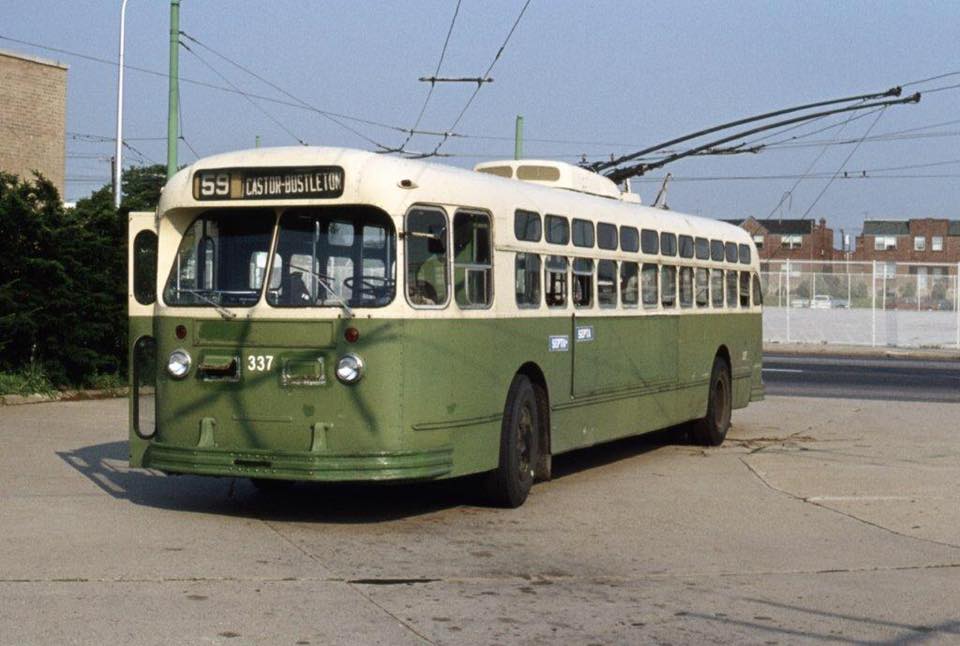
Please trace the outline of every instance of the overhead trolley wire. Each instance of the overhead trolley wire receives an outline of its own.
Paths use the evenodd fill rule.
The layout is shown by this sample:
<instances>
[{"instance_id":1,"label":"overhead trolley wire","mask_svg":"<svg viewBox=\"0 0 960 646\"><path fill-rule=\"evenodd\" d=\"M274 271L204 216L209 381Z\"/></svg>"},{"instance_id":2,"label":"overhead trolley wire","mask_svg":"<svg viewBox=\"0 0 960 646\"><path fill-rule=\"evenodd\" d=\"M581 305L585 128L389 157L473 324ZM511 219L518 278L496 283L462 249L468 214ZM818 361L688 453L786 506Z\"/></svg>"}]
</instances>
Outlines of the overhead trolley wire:
<instances>
[{"instance_id":1,"label":"overhead trolley wire","mask_svg":"<svg viewBox=\"0 0 960 646\"><path fill-rule=\"evenodd\" d=\"M464 116L484 84L483 82L478 82L476 87L470 96L451 126L444 133L432 152L422 155L421 157L437 156L440 149L453 134L453 132ZM500 58L530 4L531 0L526 0L522 8L507 35L503 43L497 51L493 59L483 74L477 78L482 79L489 78L490 73Z\"/></svg>"},{"instance_id":2,"label":"overhead trolley wire","mask_svg":"<svg viewBox=\"0 0 960 646\"><path fill-rule=\"evenodd\" d=\"M246 93L240 90L218 70L186 44L181 42L180 45L199 60L203 64L225 82L233 87L252 105L275 124L300 144L305 146L309 145L278 119L271 114L264 108L255 101Z\"/></svg>"},{"instance_id":3,"label":"overhead trolley wire","mask_svg":"<svg viewBox=\"0 0 960 646\"><path fill-rule=\"evenodd\" d=\"M846 165L859 148L863 141L863 138L867 137L885 113L885 110L881 110L858 143L852 149L838 169L825 185L804 213L800 219L802 220L806 218L845 167Z\"/></svg>"},{"instance_id":4,"label":"overhead trolley wire","mask_svg":"<svg viewBox=\"0 0 960 646\"><path fill-rule=\"evenodd\" d=\"M417 118L414 124L397 150L402 153L406 146L414 135L421 122L436 86L435 79L430 85L426 96ZM434 79L439 75L445 56L450 39L460 8L462 0L458 0L453 16L451 20L443 46L433 75Z\"/></svg>"},{"instance_id":5,"label":"overhead trolley wire","mask_svg":"<svg viewBox=\"0 0 960 646\"><path fill-rule=\"evenodd\" d=\"M299 101L293 102L243 91L236 89L185 77L180 77L180 83L187 83L233 94L245 94L250 97L263 101L288 106L320 113L326 116L405 133L409 129L374 120L321 109ZM33 47L43 50L56 52L107 65L117 68L117 62L112 60L23 40L11 38L0 34L0 39ZM168 73L158 71L133 65L125 64L123 68L159 77L169 79ZM433 131L424 131L417 134L440 135L445 133Z\"/></svg>"},{"instance_id":6,"label":"overhead trolley wire","mask_svg":"<svg viewBox=\"0 0 960 646\"><path fill-rule=\"evenodd\" d=\"M312 111L320 115L364 140L368 143L379 148L386 148L383 145L348 125L343 123L340 119L347 119L405 132L402 128L369 120L364 120L320 109L299 98L275 83L214 49L185 32L181 31L180 35L251 76L262 82L289 98L296 103L279 102ZM256 95L248 95L257 98L264 98ZM243 92L238 89L236 90L242 94ZM185 48L187 44L181 43Z\"/></svg>"}]
</instances>

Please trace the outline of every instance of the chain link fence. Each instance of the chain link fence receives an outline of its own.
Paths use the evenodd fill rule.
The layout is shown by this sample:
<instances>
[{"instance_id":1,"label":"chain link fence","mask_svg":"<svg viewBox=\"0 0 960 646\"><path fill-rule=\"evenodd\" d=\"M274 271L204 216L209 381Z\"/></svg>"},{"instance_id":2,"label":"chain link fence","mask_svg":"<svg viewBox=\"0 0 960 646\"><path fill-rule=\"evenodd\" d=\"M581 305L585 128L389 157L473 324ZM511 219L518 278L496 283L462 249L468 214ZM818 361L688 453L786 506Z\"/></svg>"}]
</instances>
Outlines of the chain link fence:
<instances>
[{"instance_id":1,"label":"chain link fence","mask_svg":"<svg viewBox=\"0 0 960 646\"><path fill-rule=\"evenodd\" d=\"M960 348L960 264L861 262L769 261L762 264L761 276L764 300L764 342L805 343L936 348Z\"/></svg>"}]
</instances>

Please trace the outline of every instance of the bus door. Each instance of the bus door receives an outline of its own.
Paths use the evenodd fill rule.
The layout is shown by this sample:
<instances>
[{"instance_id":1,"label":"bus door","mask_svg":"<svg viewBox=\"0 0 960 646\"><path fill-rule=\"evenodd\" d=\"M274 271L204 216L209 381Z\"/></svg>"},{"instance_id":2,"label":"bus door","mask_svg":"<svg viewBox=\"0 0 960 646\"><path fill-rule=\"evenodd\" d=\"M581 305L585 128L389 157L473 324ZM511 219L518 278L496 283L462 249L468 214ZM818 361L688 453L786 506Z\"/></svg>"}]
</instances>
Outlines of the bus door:
<instances>
[{"instance_id":1,"label":"bus door","mask_svg":"<svg viewBox=\"0 0 960 646\"><path fill-rule=\"evenodd\" d=\"M131 464L139 464L146 442L136 440L152 436L155 430L156 343L154 336L154 309L156 300L158 239L156 214L152 212L130 212L128 218L128 367L130 389L130 407L129 411Z\"/></svg>"}]
</instances>

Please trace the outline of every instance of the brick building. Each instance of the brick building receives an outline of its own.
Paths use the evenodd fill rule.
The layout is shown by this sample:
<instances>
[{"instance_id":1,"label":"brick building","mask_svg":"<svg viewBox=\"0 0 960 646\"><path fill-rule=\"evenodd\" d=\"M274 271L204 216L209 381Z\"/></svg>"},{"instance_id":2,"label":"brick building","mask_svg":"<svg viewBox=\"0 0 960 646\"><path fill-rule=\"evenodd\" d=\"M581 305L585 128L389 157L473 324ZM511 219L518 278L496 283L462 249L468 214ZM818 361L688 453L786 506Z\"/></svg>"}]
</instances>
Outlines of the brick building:
<instances>
[{"instance_id":1,"label":"brick building","mask_svg":"<svg viewBox=\"0 0 960 646\"><path fill-rule=\"evenodd\" d=\"M31 177L34 170L38 171L54 183L63 195L65 182L65 143L67 66L51 61L0 50L0 170L24 177Z\"/></svg>"},{"instance_id":2,"label":"brick building","mask_svg":"<svg viewBox=\"0 0 960 646\"><path fill-rule=\"evenodd\" d=\"M956 274L956 266L960 261L960 220L951 220L936 218L919 218L907 220L864 220L863 232L857 239L856 250L853 255L854 260L866 262L881 261L897 273L916 273L922 269L922 273L937 274ZM910 263L898 268L894 263ZM937 266L945 263L952 266ZM929 263L927 269L921 266Z\"/></svg>"},{"instance_id":3,"label":"brick building","mask_svg":"<svg viewBox=\"0 0 960 646\"><path fill-rule=\"evenodd\" d=\"M826 261L839 259L840 254L834 250L833 243L834 235L833 230L827 227L825 219L817 221L806 219L768 219L758 220L752 216L744 220L738 219L725 221L741 227L750 233L757 247L760 260L813 260Z\"/></svg>"}]
</instances>

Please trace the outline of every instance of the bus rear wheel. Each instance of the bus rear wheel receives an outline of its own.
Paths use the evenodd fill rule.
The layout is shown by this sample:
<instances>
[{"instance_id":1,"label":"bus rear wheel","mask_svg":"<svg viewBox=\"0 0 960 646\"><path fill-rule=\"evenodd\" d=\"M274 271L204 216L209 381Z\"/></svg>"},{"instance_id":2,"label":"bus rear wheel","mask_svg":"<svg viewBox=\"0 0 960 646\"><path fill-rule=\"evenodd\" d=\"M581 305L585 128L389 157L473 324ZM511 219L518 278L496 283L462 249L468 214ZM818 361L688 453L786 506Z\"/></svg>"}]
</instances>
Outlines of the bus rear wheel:
<instances>
[{"instance_id":1,"label":"bus rear wheel","mask_svg":"<svg viewBox=\"0 0 960 646\"><path fill-rule=\"evenodd\" d=\"M534 387L526 375L516 374L509 389L502 421L498 467L488 475L487 487L491 502L496 505L508 508L516 508L523 504L527 497L534 480L534 473L539 457L539 440L541 425L540 412Z\"/></svg>"},{"instance_id":2,"label":"bus rear wheel","mask_svg":"<svg viewBox=\"0 0 960 646\"><path fill-rule=\"evenodd\" d=\"M705 417L694 422L691 429L692 438L695 443L707 446L718 446L722 444L730 426L730 422L732 406L732 394L730 370L725 360L718 355L714 361L710 377L707 412Z\"/></svg>"}]
</instances>

